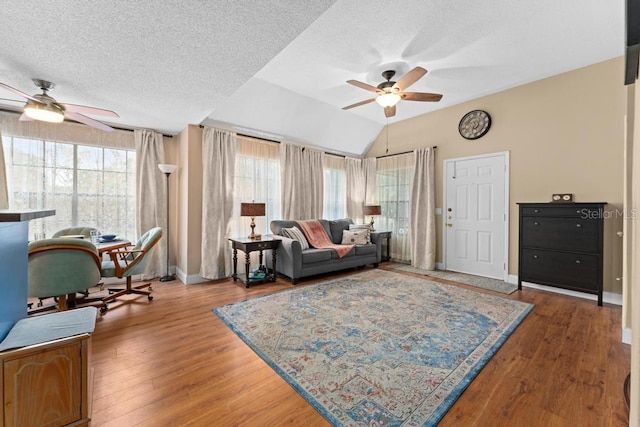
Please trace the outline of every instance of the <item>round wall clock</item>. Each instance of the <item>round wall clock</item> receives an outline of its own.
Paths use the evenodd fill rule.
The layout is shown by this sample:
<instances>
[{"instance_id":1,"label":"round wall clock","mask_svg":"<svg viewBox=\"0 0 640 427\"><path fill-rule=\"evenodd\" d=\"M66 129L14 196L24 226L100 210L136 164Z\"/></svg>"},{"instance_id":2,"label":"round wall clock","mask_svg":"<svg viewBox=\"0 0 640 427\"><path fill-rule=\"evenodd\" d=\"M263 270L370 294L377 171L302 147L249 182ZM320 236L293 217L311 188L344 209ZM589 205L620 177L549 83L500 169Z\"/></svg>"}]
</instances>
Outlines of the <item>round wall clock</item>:
<instances>
[{"instance_id":1,"label":"round wall clock","mask_svg":"<svg viewBox=\"0 0 640 427\"><path fill-rule=\"evenodd\" d=\"M459 124L459 132L462 137L469 140L474 140L481 137L487 133L491 125L491 118L487 112L482 110L473 110L463 116Z\"/></svg>"}]
</instances>

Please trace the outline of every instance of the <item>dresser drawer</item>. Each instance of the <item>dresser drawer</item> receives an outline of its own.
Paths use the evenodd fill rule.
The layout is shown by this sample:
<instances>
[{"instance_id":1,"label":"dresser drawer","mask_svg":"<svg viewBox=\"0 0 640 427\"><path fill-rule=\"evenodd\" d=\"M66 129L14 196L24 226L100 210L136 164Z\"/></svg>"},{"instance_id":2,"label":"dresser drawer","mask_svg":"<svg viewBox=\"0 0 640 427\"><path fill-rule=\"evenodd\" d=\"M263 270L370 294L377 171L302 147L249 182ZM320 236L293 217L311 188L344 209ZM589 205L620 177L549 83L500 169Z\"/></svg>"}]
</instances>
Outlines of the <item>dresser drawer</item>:
<instances>
[{"instance_id":1,"label":"dresser drawer","mask_svg":"<svg viewBox=\"0 0 640 427\"><path fill-rule=\"evenodd\" d=\"M521 263L520 280L552 285L577 290L598 291L598 268L600 261L598 255L587 255L531 249L521 249Z\"/></svg>"},{"instance_id":2,"label":"dresser drawer","mask_svg":"<svg viewBox=\"0 0 640 427\"><path fill-rule=\"evenodd\" d=\"M591 207L577 206L543 206L539 207L522 207L521 212L522 216L532 216L536 217L547 216L573 217L585 219L595 219L601 217L601 209Z\"/></svg>"},{"instance_id":3,"label":"dresser drawer","mask_svg":"<svg viewBox=\"0 0 640 427\"><path fill-rule=\"evenodd\" d=\"M540 248L581 252L598 253L600 245L599 238L599 224L598 220L589 219L571 218L533 217L522 217L522 239L521 246L529 248Z\"/></svg>"}]
</instances>

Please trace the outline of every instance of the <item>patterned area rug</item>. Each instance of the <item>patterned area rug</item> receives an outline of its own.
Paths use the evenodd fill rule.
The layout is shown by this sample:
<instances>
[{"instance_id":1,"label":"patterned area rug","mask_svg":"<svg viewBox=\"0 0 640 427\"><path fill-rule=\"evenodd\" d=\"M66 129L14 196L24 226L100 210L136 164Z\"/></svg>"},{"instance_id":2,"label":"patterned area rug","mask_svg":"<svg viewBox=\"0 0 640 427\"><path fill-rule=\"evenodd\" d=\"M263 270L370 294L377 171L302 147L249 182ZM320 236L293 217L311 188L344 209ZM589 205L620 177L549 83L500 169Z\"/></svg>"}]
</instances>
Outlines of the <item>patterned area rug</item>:
<instances>
[{"instance_id":1,"label":"patterned area rug","mask_svg":"<svg viewBox=\"0 0 640 427\"><path fill-rule=\"evenodd\" d=\"M338 279L301 287L216 308L214 312L245 342L329 421L336 426L414 426L435 425L532 308L531 304L506 299L399 273L377 269Z\"/></svg>"},{"instance_id":2,"label":"patterned area rug","mask_svg":"<svg viewBox=\"0 0 640 427\"><path fill-rule=\"evenodd\" d=\"M485 289L507 294L511 294L517 290L517 285L512 284L496 279L455 272L438 270L432 271L415 268L408 264L398 263L393 263L386 266L387 268L414 273L457 282Z\"/></svg>"}]
</instances>

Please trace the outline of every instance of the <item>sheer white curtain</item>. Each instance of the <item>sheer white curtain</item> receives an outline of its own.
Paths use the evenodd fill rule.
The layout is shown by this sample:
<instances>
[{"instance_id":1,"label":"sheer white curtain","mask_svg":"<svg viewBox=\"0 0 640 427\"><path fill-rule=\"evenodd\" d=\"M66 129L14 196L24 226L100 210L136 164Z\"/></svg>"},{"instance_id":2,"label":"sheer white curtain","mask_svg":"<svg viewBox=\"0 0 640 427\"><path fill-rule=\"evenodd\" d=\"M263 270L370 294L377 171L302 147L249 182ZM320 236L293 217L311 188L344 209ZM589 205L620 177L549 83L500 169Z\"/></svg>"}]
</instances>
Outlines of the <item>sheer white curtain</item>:
<instances>
[{"instance_id":1,"label":"sheer white curtain","mask_svg":"<svg viewBox=\"0 0 640 427\"><path fill-rule=\"evenodd\" d=\"M407 262L411 260L410 229L410 208L411 192L415 157L414 153L396 155L377 159L376 170L377 179L376 196L377 204L381 205L381 217L374 218L376 230L385 231L392 231L391 248L391 256L394 260Z\"/></svg>"},{"instance_id":2,"label":"sheer white curtain","mask_svg":"<svg viewBox=\"0 0 640 427\"><path fill-rule=\"evenodd\" d=\"M163 227L164 233L166 233L166 206L167 201L165 183L166 178L158 168L158 164L165 163L164 146L162 134L148 130L135 130L134 135L136 151L137 216L136 221L137 234L141 235L150 229L157 226ZM143 279L161 276L166 270L166 244L160 242L156 246Z\"/></svg>"},{"instance_id":3,"label":"sheer white curtain","mask_svg":"<svg viewBox=\"0 0 640 427\"><path fill-rule=\"evenodd\" d=\"M231 221L231 237L249 236L250 230L250 218L240 216L240 204L254 201L266 204L265 217L255 217L256 233L261 234L267 234L271 233L269 226L270 222L275 219L281 219L279 144L237 135L237 150L235 163L233 205L233 213Z\"/></svg>"},{"instance_id":4,"label":"sheer white curtain","mask_svg":"<svg viewBox=\"0 0 640 427\"><path fill-rule=\"evenodd\" d=\"M377 159L374 157L362 159L362 164L365 182L365 191L364 204L368 205L375 204L376 198L377 178L376 173L377 163Z\"/></svg>"},{"instance_id":5,"label":"sheer white curtain","mask_svg":"<svg viewBox=\"0 0 640 427\"><path fill-rule=\"evenodd\" d=\"M4 151L2 141L2 136L0 132L0 209L6 209L9 207L8 190L7 180L6 167L4 155Z\"/></svg>"},{"instance_id":6,"label":"sheer white curtain","mask_svg":"<svg viewBox=\"0 0 640 427\"><path fill-rule=\"evenodd\" d=\"M411 256L412 266L420 269L435 270L436 244L435 203L435 151L432 147L415 150L415 162L411 198Z\"/></svg>"},{"instance_id":7,"label":"sheer white curtain","mask_svg":"<svg viewBox=\"0 0 640 427\"><path fill-rule=\"evenodd\" d=\"M368 205L375 204L376 196L376 158L367 158L363 159L347 158L345 160L346 165L347 187L347 216L353 220L355 224L363 224L367 222L363 214L363 206Z\"/></svg>"},{"instance_id":8,"label":"sheer white curtain","mask_svg":"<svg viewBox=\"0 0 640 427\"><path fill-rule=\"evenodd\" d=\"M233 183L237 142L235 133L212 128L204 127L202 136L203 166L202 251L200 276L210 279L217 279L229 276L231 267L231 252L228 240L230 236L230 223L233 210Z\"/></svg>"},{"instance_id":9,"label":"sheer white curtain","mask_svg":"<svg viewBox=\"0 0 640 427\"><path fill-rule=\"evenodd\" d=\"M328 219L336 219L345 218L347 215L346 211L347 191L345 163L345 158L325 153L323 158L324 172L324 207L323 218Z\"/></svg>"},{"instance_id":10,"label":"sheer white curtain","mask_svg":"<svg viewBox=\"0 0 640 427\"><path fill-rule=\"evenodd\" d=\"M316 150L284 143L280 143L280 158L282 193L282 218L288 220L311 219L321 218L323 214L323 152Z\"/></svg>"},{"instance_id":11,"label":"sheer white curtain","mask_svg":"<svg viewBox=\"0 0 640 427\"><path fill-rule=\"evenodd\" d=\"M366 185L364 169L362 164L364 160L356 158L350 158L345 158L346 170L347 200L347 217L351 218L355 224L364 224L363 206L365 202Z\"/></svg>"}]
</instances>

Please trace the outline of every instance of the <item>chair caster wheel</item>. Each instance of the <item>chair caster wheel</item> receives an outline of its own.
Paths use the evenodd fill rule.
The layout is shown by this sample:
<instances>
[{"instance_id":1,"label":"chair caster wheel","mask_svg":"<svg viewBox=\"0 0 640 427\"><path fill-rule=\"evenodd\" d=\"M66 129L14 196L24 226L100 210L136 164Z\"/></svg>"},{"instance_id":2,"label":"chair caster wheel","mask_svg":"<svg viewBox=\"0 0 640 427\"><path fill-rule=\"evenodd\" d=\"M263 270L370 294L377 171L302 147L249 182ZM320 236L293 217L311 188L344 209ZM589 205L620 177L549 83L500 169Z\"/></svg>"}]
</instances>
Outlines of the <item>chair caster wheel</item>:
<instances>
[{"instance_id":1,"label":"chair caster wheel","mask_svg":"<svg viewBox=\"0 0 640 427\"><path fill-rule=\"evenodd\" d=\"M153 300L153 296L152 295L148 295L148 301L152 301Z\"/></svg>"},{"instance_id":2,"label":"chair caster wheel","mask_svg":"<svg viewBox=\"0 0 640 427\"><path fill-rule=\"evenodd\" d=\"M106 304L100 307L100 314L101 312L103 314L107 312L108 308L108 307Z\"/></svg>"},{"instance_id":3,"label":"chair caster wheel","mask_svg":"<svg viewBox=\"0 0 640 427\"><path fill-rule=\"evenodd\" d=\"M152 286L149 286L148 289L149 291L153 291L153 290Z\"/></svg>"}]
</instances>

